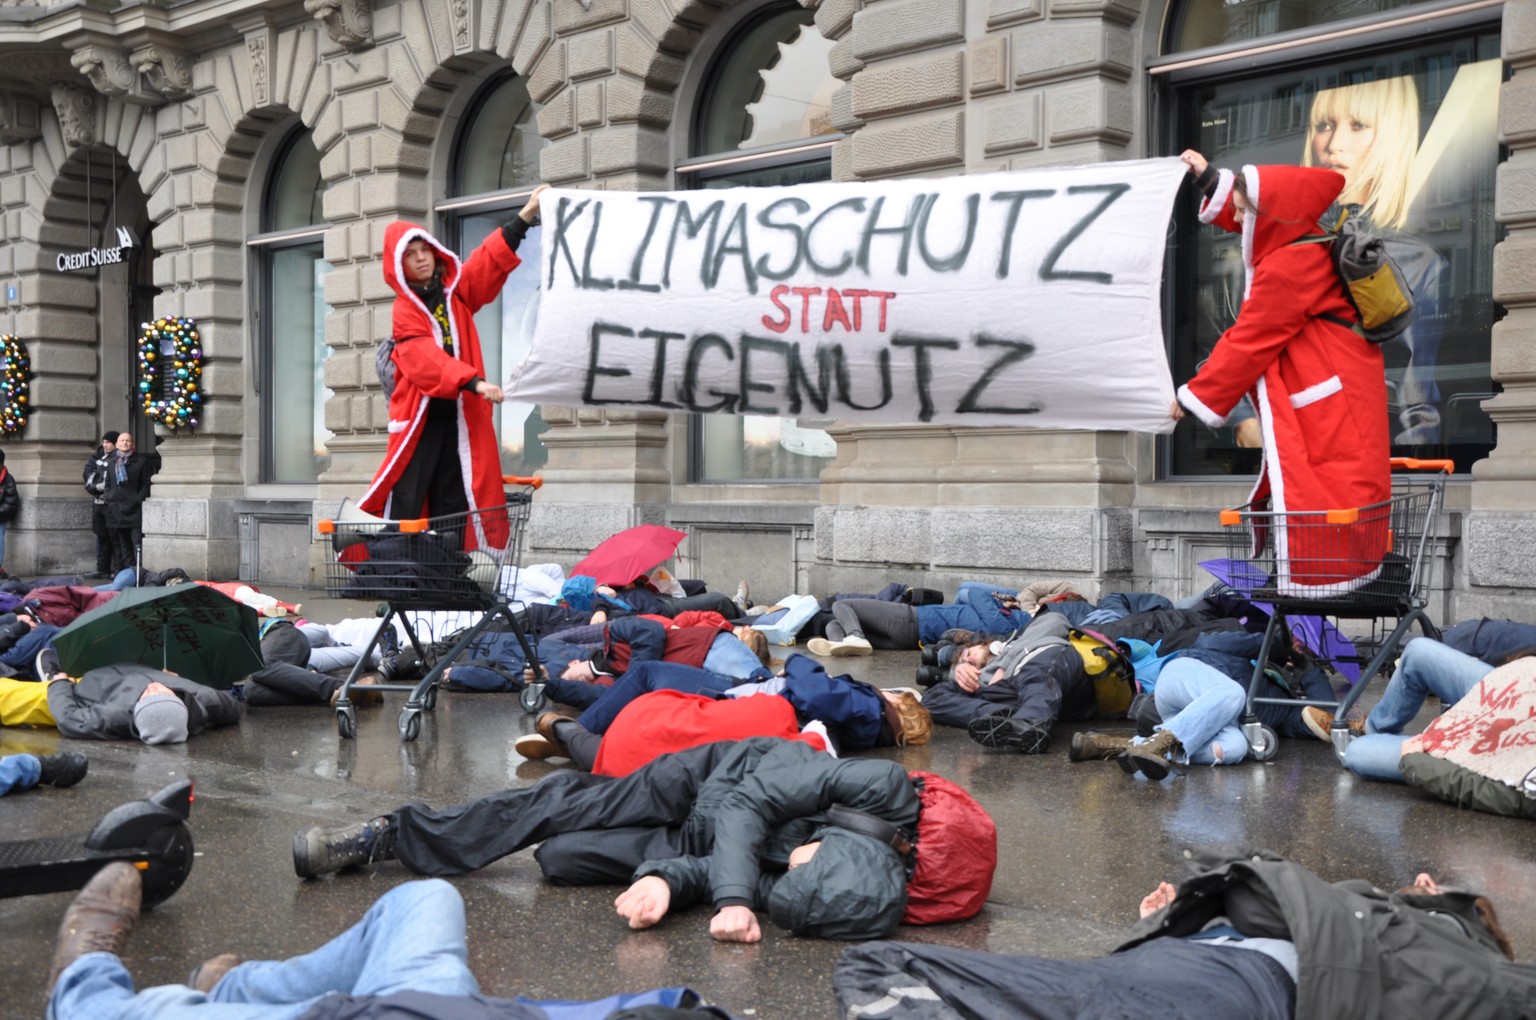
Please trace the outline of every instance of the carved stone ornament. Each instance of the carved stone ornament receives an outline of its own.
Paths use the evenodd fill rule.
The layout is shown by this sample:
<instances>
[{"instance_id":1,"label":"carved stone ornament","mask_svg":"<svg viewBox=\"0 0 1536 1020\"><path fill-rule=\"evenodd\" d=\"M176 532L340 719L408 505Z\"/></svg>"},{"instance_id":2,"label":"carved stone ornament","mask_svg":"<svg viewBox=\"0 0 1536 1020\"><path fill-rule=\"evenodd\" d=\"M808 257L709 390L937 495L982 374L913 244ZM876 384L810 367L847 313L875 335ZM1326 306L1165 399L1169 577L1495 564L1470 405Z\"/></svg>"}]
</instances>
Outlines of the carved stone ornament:
<instances>
[{"instance_id":1,"label":"carved stone ornament","mask_svg":"<svg viewBox=\"0 0 1536 1020\"><path fill-rule=\"evenodd\" d=\"M304 9L324 25L331 40L349 50L359 50L373 45L373 0L305 0Z\"/></svg>"},{"instance_id":2,"label":"carved stone ornament","mask_svg":"<svg viewBox=\"0 0 1536 1020\"><path fill-rule=\"evenodd\" d=\"M51 88L52 101L60 124L61 134L67 148L74 149L95 143L94 126L96 106L95 94L86 88L57 84Z\"/></svg>"},{"instance_id":3,"label":"carved stone ornament","mask_svg":"<svg viewBox=\"0 0 1536 1020\"><path fill-rule=\"evenodd\" d=\"M71 65L88 79L97 92L107 97L122 97L134 90L138 83L138 72L126 52L101 45L88 45L74 52L70 58Z\"/></svg>"},{"instance_id":4,"label":"carved stone ornament","mask_svg":"<svg viewBox=\"0 0 1536 1020\"><path fill-rule=\"evenodd\" d=\"M135 50L132 59L137 69L145 75L151 89L170 100L180 100L192 96L192 58L185 53L160 44L149 44Z\"/></svg>"},{"instance_id":5,"label":"carved stone ornament","mask_svg":"<svg viewBox=\"0 0 1536 1020\"><path fill-rule=\"evenodd\" d=\"M252 88L254 103L258 108L267 106L270 101L270 55L268 51L268 34L258 33L247 37L246 43L249 57Z\"/></svg>"},{"instance_id":6,"label":"carved stone ornament","mask_svg":"<svg viewBox=\"0 0 1536 1020\"><path fill-rule=\"evenodd\" d=\"M470 47L470 5L468 0L452 0L450 7L451 17L453 28L454 50L459 53L467 51Z\"/></svg>"},{"instance_id":7,"label":"carved stone ornament","mask_svg":"<svg viewBox=\"0 0 1536 1020\"><path fill-rule=\"evenodd\" d=\"M41 123L38 105L31 97L6 92L0 94L0 144L11 145L34 140L41 136Z\"/></svg>"}]
</instances>

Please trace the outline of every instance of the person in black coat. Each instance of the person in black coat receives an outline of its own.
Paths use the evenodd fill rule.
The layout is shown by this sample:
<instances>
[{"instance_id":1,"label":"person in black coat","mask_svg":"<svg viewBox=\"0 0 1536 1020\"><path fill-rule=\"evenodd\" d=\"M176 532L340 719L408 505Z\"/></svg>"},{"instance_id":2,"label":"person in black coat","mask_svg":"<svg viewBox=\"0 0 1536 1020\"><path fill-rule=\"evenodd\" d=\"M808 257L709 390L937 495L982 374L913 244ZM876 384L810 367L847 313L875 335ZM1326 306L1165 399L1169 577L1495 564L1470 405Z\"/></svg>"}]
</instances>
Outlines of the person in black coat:
<instances>
[{"instance_id":1,"label":"person in black coat","mask_svg":"<svg viewBox=\"0 0 1536 1020\"><path fill-rule=\"evenodd\" d=\"M111 573L135 566L139 547L142 541L142 505L149 498L154 465L149 459L136 452L134 438L124 431L117 437L115 457L109 463L105 495L105 519L112 541Z\"/></svg>"},{"instance_id":2,"label":"person in black coat","mask_svg":"<svg viewBox=\"0 0 1536 1020\"><path fill-rule=\"evenodd\" d=\"M14 479L10 473L4 466L5 460L4 451L0 449L0 580L8 576L3 569L5 549L5 534L10 524L20 511L20 499Z\"/></svg>"},{"instance_id":3,"label":"person in black coat","mask_svg":"<svg viewBox=\"0 0 1536 1020\"><path fill-rule=\"evenodd\" d=\"M86 460L82 475L84 486L93 499L92 529L96 539L95 575L103 577L108 576L111 569L113 547L111 535L107 525L105 501L108 471L116 455L116 443L120 433L110 429L102 435L99 447Z\"/></svg>"}]
</instances>

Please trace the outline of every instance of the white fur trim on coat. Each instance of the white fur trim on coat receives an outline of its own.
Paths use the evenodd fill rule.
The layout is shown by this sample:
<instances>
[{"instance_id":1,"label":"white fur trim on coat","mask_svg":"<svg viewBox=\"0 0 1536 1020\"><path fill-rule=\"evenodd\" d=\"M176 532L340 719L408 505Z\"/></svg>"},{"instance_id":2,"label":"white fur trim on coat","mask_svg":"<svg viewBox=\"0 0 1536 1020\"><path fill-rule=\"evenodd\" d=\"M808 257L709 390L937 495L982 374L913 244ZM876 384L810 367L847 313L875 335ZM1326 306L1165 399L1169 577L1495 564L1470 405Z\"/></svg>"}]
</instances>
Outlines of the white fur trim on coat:
<instances>
[{"instance_id":1,"label":"white fur trim on coat","mask_svg":"<svg viewBox=\"0 0 1536 1020\"><path fill-rule=\"evenodd\" d=\"M1235 178L1233 172L1224 168L1218 170L1218 181L1216 187L1209 198L1203 200L1198 215L1200 222L1209 224L1220 214L1230 197Z\"/></svg>"},{"instance_id":2,"label":"white fur trim on coat","mask_svg":"<svg viewBox=\"0 0 1536 1020\"><path fill-rule=\"evenodd\" d=\"M1290 395L1290 401L1293 407L1299 409L1342 391L1343 387L1340 377L1336 375L1328 379Z\"/></svg>"},{"instance_id":3,"label":"white fur trim on coat","mask_svg":"<svg viewBox=\"0 0 1536 1020\"><path fill-rule=\"evenodd\" d=\"M1190 389L1188 384L1184 384L1177 389L1177 397L1179 404L1195 415L1208 426L1214 428L1220 427L1226 423L1228 417L1217 413L1197 397Z\"/></svg>"}]
</instances>

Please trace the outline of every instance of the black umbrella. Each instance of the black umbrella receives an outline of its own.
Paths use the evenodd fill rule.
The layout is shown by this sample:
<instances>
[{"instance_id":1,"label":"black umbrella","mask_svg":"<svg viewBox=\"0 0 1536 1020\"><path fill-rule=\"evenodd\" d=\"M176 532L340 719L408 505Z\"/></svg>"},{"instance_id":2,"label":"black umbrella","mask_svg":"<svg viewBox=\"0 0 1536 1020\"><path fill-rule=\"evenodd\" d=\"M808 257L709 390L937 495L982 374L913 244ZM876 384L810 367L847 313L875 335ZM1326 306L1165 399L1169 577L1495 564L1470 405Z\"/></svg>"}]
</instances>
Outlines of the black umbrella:
<instances>
[{"instance_id":1,"label":"black umbrella","mask_svg":"<svg viewBox=\"0 0 1536 1020\"><path fill-rule=\"evenodd\" d=\"M170 587L126 588L108 603L82 615L55 636L54 643L64 670L75 677L94 667L122 663L136 663L159 668L214 688L226 688L264 665L259 642L258 615L251 608L210 587L191 583Z\"/></svg>"}]
</instances>

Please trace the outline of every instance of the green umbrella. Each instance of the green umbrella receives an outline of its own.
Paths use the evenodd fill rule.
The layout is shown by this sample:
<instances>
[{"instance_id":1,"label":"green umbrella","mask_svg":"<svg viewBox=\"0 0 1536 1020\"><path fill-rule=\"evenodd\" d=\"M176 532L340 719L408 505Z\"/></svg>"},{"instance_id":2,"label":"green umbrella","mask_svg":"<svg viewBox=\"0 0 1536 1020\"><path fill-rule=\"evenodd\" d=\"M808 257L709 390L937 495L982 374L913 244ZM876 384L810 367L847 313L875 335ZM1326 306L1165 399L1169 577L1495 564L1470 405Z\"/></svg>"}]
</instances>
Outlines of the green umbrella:
<instances>
[{"instance_id":1,"label":"green umbrella","mask_svg":"<svg viewBox=\"0 0 1536 1020\"><path fill-rule=\"evenodd\" d=\"M254 610L219 591L203 585L190 583L171 587L128 588L103 605L82 615L56 635L53 642L64 670L75 677L94 667L123 663L137 663L168 671L211 687L225 688L264 665L259 639L258 616Z\"/></svg>"}]
</instances>

